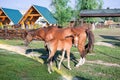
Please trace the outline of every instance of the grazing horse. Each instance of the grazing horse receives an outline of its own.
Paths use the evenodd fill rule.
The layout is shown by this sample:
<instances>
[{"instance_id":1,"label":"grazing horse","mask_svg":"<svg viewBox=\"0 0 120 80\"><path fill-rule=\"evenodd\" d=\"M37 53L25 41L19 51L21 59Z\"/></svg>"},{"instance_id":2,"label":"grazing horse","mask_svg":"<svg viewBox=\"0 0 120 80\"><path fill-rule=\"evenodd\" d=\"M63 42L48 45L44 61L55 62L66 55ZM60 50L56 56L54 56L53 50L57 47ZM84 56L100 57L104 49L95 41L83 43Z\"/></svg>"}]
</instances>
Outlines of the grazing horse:
<instances>
[{"instance_id":1,"label":"grazing horse","mask_svg":"<svg viewBox=\"0 0 120 80\"><path fill-rule=\"evenodd\" d=\"M25 45L28 46L28 45L32 40L36 40L36 39L40 40L45 41L45 35L47 31L53 29L57 29L56 25L55 27L51 26L47 28L45 27L32 30L25 31L25 35L24 33L25 39Z\"/></svg>"},{"instance_id":2,"label":"grazing horse","mask_svg":"<svg viewBox=\"0 0 120 80\"><path fill-rule=\"evenodd\" d=\"M91 31L89 27L88 30L85 26L84 24L84 26L80 26L78 27L72 28L72 32L73 31L75 35L74 36L74 44L78 49L81 55L80 54L81 57L78 64L77 63L76 67L80 67L79 66L84 64L85 62L85 58L86 54L92 51L94 46L94 35L92 31ZM88 43L85 45L87 39L88 37Z\"/></svg>"},{"instance_id":3,"label":"grazing horse","mask_svg":"<svg viewBox=\"0 0 120 80\"><path fill-rule=\"evenodd\" d=\"M73 37L74 39L74 43L78 48L79 52L81 53L81 57L82 57L79 62L76 66L78 67L79 65L83 64L83 63L85 60L85 58L84 58L87 52L89 52L90 49L92 45L93 41L92 34L91 36L92 32L88 29L80 27L72 28L66 28L60 29L56 27L50 27L48 28L41 28L37 30L36 30L34 34L40 39L44 41L45 41L47 47L49 51L49 56L47 62L48 60L48 70L50 74L52 70L52 60L54 56L56 51L58 50L62 50L62 57L58 66L58 69L60 69L61 61L62 63L65 53L66 52L67 52L68 64L68 69L70 69L71 71L70 64L70 50L72 46L73 42ZM88 36L88 43L85 47L85 43Z\"/></svg>"},{"instance_id":4,"label":"grazing horse","mask_svg":"<svg viewBox=\"0 0 120 80\"><path fill-rule=\"evenodd\" d=\"M62 62L65 54L65 50L67 52L67 57L68 57L68 69L70 69L71 70L69 62L70 63L70 50L72 46L72 37L65 38L67 35L69 36L70 35L71 35L72 33L69 32L72 30L69 28L60 29L54 26L54 27L48 27L48 28L40 28L36 30L30 31L27 33L27 36L26 36L26 41L28 43L28 42L31 42L32 40L37 37L39 39L45 41L46 45L47 45L47 47L49 49L49 58L48 58L48 62L53 60L52 59L54 55L57 50L62 50L62 55L63 57L61 59L60 63L59 63L59 67L58 67L60 69L61 62ZM53 69L48 67L48 71L51 73L51 70ZM61 32L62 32L62 35L61 35ZM69 35L67 34L70 33ZM58 35L56 36L56 35ZM56 34L56 35L55 35ZM53 36L54 35L54 36Z\"/></svg>"}]
</instances>

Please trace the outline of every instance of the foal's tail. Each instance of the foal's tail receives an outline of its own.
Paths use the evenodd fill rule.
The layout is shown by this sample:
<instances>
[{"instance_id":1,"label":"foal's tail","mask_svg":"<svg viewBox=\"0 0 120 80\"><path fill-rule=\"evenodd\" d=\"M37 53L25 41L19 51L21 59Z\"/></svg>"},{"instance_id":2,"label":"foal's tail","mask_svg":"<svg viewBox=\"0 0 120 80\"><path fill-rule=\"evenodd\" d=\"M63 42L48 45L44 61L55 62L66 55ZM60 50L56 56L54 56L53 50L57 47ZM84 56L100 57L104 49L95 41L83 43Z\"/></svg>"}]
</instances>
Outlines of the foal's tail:
<instances>
[{"instance_id":1,"label":"foal's tail","mask_svg":"<svg viewBox=\"0 0 120 80\"><path fill-rule=\"evenodd\" d=\"M87 53L92 52L94 47L94 41L95 41L93 32L89 29L87 29L86 32L88 39L88 43L85 45L85 49Z\"/></svg>"}]
</instances>

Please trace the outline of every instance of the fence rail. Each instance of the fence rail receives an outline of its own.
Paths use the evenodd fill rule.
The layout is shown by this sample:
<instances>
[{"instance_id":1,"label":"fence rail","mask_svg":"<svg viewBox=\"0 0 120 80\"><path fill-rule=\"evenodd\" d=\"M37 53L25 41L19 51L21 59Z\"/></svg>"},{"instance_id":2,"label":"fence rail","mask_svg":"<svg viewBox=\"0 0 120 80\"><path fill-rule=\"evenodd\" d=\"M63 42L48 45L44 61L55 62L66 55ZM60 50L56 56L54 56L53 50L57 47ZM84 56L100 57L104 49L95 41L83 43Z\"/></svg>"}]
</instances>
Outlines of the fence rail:
<instances>
[{"instance_id":1,"label":"fence rail","mask_svg":"<svg viewBox=\"0 0 120 80\"><path fill-rule=\"evenodd\" d=\"M0 38L3 39L24 39L25 38L24 34L26 30L20 29L10 29L12 30L6 29L0 29Z\"/></svg>"}]
</instances>

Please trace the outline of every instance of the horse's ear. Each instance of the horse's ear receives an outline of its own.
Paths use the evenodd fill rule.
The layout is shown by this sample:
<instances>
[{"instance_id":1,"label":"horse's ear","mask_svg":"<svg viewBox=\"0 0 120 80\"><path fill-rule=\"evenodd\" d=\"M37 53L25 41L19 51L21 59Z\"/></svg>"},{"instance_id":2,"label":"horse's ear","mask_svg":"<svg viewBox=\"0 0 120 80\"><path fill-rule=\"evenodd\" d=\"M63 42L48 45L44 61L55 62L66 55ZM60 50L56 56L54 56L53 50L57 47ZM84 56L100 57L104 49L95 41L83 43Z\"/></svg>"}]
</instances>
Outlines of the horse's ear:
<instances>
[{"instance_id":1,"label":"horse's ear","mask_svg":"<svg viewBox=\"0 0 120 80\"><path fill-rule=\"evenodd\" d=\"M72 28L71 27L71 31L75 34L77 29L76 28L76 27Z\"/></svg>"}]
</instances>

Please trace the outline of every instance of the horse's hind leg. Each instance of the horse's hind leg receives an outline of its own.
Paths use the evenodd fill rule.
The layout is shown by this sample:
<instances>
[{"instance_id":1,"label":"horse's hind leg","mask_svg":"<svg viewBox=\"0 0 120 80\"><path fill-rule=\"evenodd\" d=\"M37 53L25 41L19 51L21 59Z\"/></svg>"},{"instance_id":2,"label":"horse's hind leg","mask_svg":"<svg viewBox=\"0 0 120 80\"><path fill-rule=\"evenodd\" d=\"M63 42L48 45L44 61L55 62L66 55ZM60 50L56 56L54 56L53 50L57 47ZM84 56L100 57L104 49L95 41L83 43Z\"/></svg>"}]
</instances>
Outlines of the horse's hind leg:
<instances>
[{"instance_id":1,"label":"horse's hind leg","mask_svg":"<svg viewBox=\"0 0 120 80\"><path fill-rule=\"evenodd\" d=\"M64 58L65 52L65 50L63 50L62 53L62 57L59 63L58 68L59 70L61 65L61 64Z\"/></svg>"},{"instance_id":2,"label":"horse's hind leg","mask_svg":"<svg viewBox=\"0 0 120 80\"><path fill-rule=\"evenodd\" d=\"M50 52L49 56L47 62L48 60L48 71L50 74L52 70L53 72L52 63L53 57L55 53L55 51L51 51L53 52ZM50 51L50 50L49 49L49 51Z\"/></svg>"}]
</instances>

